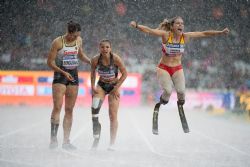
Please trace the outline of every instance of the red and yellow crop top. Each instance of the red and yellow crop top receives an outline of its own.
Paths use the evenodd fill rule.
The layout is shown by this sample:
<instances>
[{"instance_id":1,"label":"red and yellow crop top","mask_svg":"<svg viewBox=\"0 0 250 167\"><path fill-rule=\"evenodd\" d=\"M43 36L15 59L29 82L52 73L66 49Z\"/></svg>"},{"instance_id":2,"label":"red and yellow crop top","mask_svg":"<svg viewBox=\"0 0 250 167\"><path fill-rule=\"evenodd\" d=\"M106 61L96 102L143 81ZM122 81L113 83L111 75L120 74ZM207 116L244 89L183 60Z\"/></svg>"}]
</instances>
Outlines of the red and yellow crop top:
<instances>
[{"instance_id":1,"label":"red and yellow crop top","mask_svg":"<svg viewBox=\"0 0 250 167\"><path fill-rule=\"evenodd\" d=\"M166 44L163 44L162 42L162 52L167 56L175 56L181 54L185 53L184 52L185 46L184 36L183 34L181 35L179 43L173 43L173 35L170 31L168 39Z\"/></svg>"}]
</instances>

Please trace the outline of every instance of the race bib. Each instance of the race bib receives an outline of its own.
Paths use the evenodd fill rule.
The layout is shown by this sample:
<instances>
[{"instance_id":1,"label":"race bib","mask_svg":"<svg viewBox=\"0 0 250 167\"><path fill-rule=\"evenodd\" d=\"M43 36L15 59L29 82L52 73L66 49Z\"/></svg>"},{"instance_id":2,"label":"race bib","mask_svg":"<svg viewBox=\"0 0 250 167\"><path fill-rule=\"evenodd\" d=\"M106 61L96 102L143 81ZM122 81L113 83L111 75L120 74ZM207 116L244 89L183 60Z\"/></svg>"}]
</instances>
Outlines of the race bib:
<instances>
[{"instance_id":1,"label":"race bib","mask_svg":"<svg viewBox=\"0 0 250 167\"><path fill-rule=\"evenodd\" d=\"M67 69L72 69L76 68L79 64L79 62L76 55L67 55L63 57L63 67L65 67Z\"/></svg>"}]
</instances>

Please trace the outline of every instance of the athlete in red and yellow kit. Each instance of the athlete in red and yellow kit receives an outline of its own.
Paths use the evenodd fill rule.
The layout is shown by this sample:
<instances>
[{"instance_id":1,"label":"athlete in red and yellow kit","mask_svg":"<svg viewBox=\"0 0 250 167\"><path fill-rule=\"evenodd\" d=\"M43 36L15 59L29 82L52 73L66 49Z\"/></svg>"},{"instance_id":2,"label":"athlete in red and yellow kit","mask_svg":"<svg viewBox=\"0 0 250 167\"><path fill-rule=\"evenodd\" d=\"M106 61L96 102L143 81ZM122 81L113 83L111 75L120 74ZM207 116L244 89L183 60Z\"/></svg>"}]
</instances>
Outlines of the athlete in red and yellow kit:
<instances>
[{"instance_id":1,"label":"athlete in red and yellow kit","mask_svg":"<svg viewBox=\"0 0 250 167\"><path fill-rule=\"evenodd\" d=\"M153 117L153 134L158 134L158 115L159 109L161 104L167 104L169 100L171 94L172 86L172 82L176 90L178 101L177 100L178 109L183 111L183 106L185 102L185 81L184 74L181 61L185 48L185 44L192 38L196 38L213 36L225 34L229 34L229 30L230 29L226 28L221 31L209 30L211 31L193 32L184 32L184 23L181 17L178 16L169 20L168 19L164 19L157 29L153 29L143 25L138 25L137 22L133 21L129 25L145 33L161 37L162 41L162 55L159 64L157 68L157 76L163 91L159 102L155 105ZM189 132L188 126L185 128L183 127L184 132L187 133ZM180 114L181 118L182 120L182 116Z\"/></svg>"}]
</instances>

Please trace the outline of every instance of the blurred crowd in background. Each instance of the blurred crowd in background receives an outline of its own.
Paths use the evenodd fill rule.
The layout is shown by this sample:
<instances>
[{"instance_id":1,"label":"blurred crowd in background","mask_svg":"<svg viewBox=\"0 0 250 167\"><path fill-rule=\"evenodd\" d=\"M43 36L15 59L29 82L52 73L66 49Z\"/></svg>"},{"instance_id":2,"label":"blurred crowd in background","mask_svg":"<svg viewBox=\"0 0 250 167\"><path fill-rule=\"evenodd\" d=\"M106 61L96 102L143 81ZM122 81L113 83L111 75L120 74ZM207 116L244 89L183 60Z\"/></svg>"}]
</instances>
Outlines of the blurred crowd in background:
<instances>
[{"instance_id":1,"label":"blurred crowd in background","mask_svg":"<svg viewBox=\"0 0 250 167\"><path fill-rule=\"evenodd\" d=\"M133 20L153 28L158 27L159 23L165 18L171 18L176 16L180 16L184 19L185 31L222 30L227 26L230 30L229 36L221 36L194 40L187 44L186 54L183 57L183 63L187 88L198 89L221 89L247 91L250 87L250 2L246 0L191 0L187 1L179 0L92 0L65 0L61 1L53 0L4 0L0 2L1 13L0 16L1 20L0 29L0 64L1 70L51 70L46 66L46 61L52 40L58 36L63 35L66 30L66 23L71 20L81 23L82 31L81 35L84 41L83 47L87 56L92 57L98 53L98 46L100 39L107 38L112 41L113 52L118 53L122 57L129 72L137 72L143 74L143 93L145 94L159 90L159 85L156 83L155 68L161 56L161 40L156 37L147 35L129 27L129 22ZM80 71L88 71L90 67L84 64L80 66Z\"/></svg>"}]
</instances>

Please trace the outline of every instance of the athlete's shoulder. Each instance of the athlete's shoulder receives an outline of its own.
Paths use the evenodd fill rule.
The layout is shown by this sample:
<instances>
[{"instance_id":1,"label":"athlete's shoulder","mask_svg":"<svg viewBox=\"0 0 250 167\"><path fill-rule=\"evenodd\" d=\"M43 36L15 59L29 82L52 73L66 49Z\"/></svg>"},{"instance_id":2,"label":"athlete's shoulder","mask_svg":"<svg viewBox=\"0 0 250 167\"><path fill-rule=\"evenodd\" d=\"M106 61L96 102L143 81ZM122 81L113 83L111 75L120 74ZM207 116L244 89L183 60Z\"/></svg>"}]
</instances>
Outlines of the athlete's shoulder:
<instances>
[{"instance_id":1,"label":"athlete's shoulder","mask_svg":"<svg viewBox=\"0 0 250 167\"><path fill-rule=\"evenodd\" d=\"M119 54L113 53L113 58L116 65L118 62L118 65L121 61L122 63L122 59L121 56L117 55Z\"/></svg>"},{"instance_id":2,"label":"athlete's shoulder","mask_svg":"<svg viewBox=\"0 0 250 167\"><path fill-rule=\"evenodd\" d=\"M92 57L91 60L91 64L95 66L97 65L98 61L100 55L96 55Z\"/></svg>"},{"instance_id":3,"label":"athlete's shoulder","mask_svg":"<svg viewBox=\"0 0 250 167\"><path fill-rule=\"evenodd\" d=\"M97 61L99 59L100 55L101 54L98 54L94 56L91 58L91 61Z\"/></svg>"},{"instance_id":4,"label":"athlete's shoulder","mask_svg":"<svg viewBox=\"0 0 250 167\"><path fill-rule=\"evenodd\" d=\"M100 56L100 54L95 54L97 55L94 55L92 59L98 59Z\"/></svg>"},{"instance_id":5,"label":"athlete's shoulder","mask_svg":"<svg viewBox=\"0 0 250 167\"><path fill-rule=\"evenodd\" d=\"M191 33L189 32L184 32L181 34L185 37L186 37Z\"/></svg>"},{"instance_id":6,"label":"athlete's shoulder","mask_svg":"<svg viewBox=\"0 0 250 167\"><path fill-rule=\"evenodd\" d=\"M52 42L52 46L56 47L57 48L61 47L62 43L62 36L59 36L55 38Z\"/></svg>"},{"instance_id":7,"label":"athlete's shoulder","mask_svg":"<svg viewBox=\"0 0 250 167\"><path fill-rule=\"evenodd\" d=\"M163 36L162 37L162 43L165 44L166 44L170 36L171 32L172 31L165 31L165 35Z\"/></svg>"},{"instance_id":8,"label":"athlete's shoulder","mask_svg":"<svg viewBox=\"0 0 250 167\"><path fill-rule=\"evenodd\" d=\"M83 44L83 43L82 39L79 35L76 40L79 46L81 47Z\"/></svg>"},{"instance_id":9,"label":"athlete's shoulder","mask_svg":"<svg viewBox=\"0 0 250 167\"><path fill-rule=\"evenodd\" d=\"M122 59L121 55L116 53L115 52L114 57L118 59Z\"/></svg>"},{"instance_id":10,"label":"athlete's shoulder","mask_svg":"<svg viewBox=\"0 0 250 167\"><path fill-rule=\"evenodd\" d=\"M112 53L114 58L116 58L114 59L121 58L119 57L121 56L116 53Z\"/></svg>"},{"instance_id":11,"label":"athlete's shoulder","mask_svg":"<svg viewBox=\"0 0 250 167\"><path fill-rule=\"evenodd\" d=\"M165 33L166 38L168 38L172 35L174 34L170 31L166 31L166 35Z\"/></svg>"},{"instance_id":12,"label":"athlete's shoulder","mask_svg":"<svg viewBox=\"0 0 250 167\"><path fill-rule=\"evenodd\" d=\"M193 33L191 32L183 32L183 34L182 34L184 38L185 43L188 43L190 40L190 36L189 38L190 33Z\"/></svg>"},{"instance_id":13,"label":"athlete's shoulder","mask_svg":"<svg viewBox=\"0 0 250 167\"><path fill-rule=\"evenodd\" d=\"M79 40L82 40L82 37L81 36L77 36L78 41Z\"/></svg>"},{"instance_id":14,"label":"athlete's shoulder","mask_svg":"<svg viewBox=\"0 0 250 167\"><path fill-rule=\"evenodd\" d=\"M84 41L83 40L82 37L78 36L76 40L80 42Z\"/></svg>"},{"instance_id":15,"label":"athlete's shoulder","mask_svg":"<svg viewBox=\"0 0 250 167\"><path fill-rule=\"evenodd\" d=\"M54 41L57 42L61 42L63 37L61 36L56 37L53 41L54 43Z\"/></svg>"}]
</instances>

